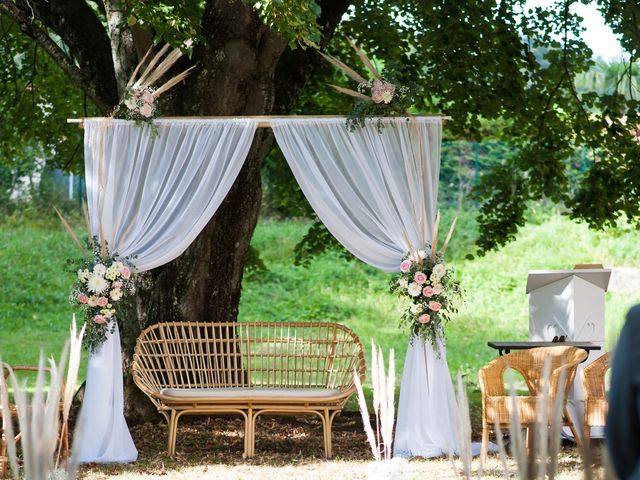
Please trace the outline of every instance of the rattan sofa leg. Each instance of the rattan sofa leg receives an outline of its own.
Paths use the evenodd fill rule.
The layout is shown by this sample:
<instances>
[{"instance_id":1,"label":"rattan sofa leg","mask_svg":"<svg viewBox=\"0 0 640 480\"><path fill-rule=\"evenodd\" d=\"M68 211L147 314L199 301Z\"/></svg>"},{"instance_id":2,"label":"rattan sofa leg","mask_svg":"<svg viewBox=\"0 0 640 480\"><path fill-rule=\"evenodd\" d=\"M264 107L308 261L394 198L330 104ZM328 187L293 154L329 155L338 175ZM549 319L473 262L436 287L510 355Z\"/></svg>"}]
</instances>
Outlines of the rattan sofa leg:
<instances>
[{"instance_id":1,"label":"rattan sofa leg","mask_svg":"<svg viewBox=\"0 0 640 480\"><path fill-rule=\"evenodd\" d=\"M251 458L253 455L254 442L253 427L253 409L249 408L245 416L245 431L244 452L243 454L244 458Z\"/></svg>"},{"instance_id":2,"label":"rattan sofa leg","mask_svg":"<svg viewBox=\"0 0 640 480\"><path fill-rule=\"evenodd\" d=\"M252 458L255 454L255 448L256 426L256 420L259 412L252 411L251 415L248 417L250 437L249 438L249 446L248 451L247 458Z\"/></svg>"},{"instance_id":3,"label":"rattan sofa leg","mask_svg":"<svg viewBox=\"0 0 640 480\"><path fill-rule=\"evenodd\" d=\"M167 451L168 455L172 457L175 456L176 444L177 431L178 417L176 410L171 410L171 412L168 424L168 434Z\"/></svg>"},{"instance_id":4,"label":"rattan sofa leg","mask_svg":"<svg viewBox=\"0 0 640 480\"><path fill-rule=\"evenodd\" d=\"M325 456L329 460L332 456L331 433L331 420L328 409L324 409L322 416L323 428L324 448Z\"/></svg>"}]
</instances>

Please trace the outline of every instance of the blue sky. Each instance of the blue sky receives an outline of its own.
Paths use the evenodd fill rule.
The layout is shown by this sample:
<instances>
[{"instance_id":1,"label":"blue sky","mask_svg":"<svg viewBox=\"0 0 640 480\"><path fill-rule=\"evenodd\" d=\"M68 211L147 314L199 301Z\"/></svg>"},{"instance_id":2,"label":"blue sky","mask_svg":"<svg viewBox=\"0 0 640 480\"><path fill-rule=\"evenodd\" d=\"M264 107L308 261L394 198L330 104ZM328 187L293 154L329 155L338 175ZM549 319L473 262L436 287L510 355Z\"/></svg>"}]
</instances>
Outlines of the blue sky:
<instances>
[{"instance_id":1,"label":"blue sky","mask_svg":"<svg viewBox=\"0 0 640 480\"><path fill-rule=\"evenodd\" d=\"M594 4L585 5L581 4L573 4L571 11L583 17L583 25L586 29L582 36L593 52L595 57L600 57L608 61L615 60L620 60L623 56L622 49L618 40L609 27L605 25L604 20ZM545 7L553 4L555 0L527 0L525 8L530 8L538 6Z\"/></svg>"}]
</instances>

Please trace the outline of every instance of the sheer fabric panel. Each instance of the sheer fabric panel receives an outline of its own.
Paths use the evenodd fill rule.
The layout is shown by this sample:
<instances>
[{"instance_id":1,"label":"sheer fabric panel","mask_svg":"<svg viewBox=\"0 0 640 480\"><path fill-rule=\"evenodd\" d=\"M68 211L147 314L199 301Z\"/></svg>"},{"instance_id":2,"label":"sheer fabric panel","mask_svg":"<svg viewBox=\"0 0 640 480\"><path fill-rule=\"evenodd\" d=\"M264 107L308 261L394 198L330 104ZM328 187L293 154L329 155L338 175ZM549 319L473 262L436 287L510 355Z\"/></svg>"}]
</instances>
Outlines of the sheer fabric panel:
<instances>
[{"instance_id":1,"label":"sheer fabric panel","mask_svg":"<svg viewBox=\"0 0 640 480\"><path fill-rule=\"evenodd\" d=\"M103 235L112 253L120 257L130 257L138 272L151 269L175 259L192 243L214 214L234 183L248 153L257 127L257 120L157 120L155 133L148 127L140 127L130 122L108 119L85 120L85 162L88 205L91 228L94 235ZM138 456L124 417L120 339L118 328L98 350L89 355L84 405L82 414L83 442L78 455L79 461L105 463L134 461Z\"/></svg>"},{"instance_id":2,"label":"sheer fabric panel","mask_svg":"<svg viewBox=\"0 0 640 480\"><path fill-rule=\"evenodd\" d=\"M319 218L342 245L363 261L385 271L398 271L402 258L407 252L422 249L432 238L436 214L442 128L441 120L433 118L394 118L367 121L366 125L351 132L347 129L344 119L284 119L272 123L275 137L301 188ZM432 345L414 337L408 348L400 393L394 448L394 455L401 457L424 456L439 456L456 450L452 410L453 389L443 344L439 343L440 355L436 355Z\"/></svg>"},{"instance_id":3,"label":"sheer fabric panel","mask_svg":"<svg viewBox=\"0 0 640 480\"><path fill-rule=\"evenodd\" d=\"M169 262L179 256L194 240L211 218L227 194L240 171L251 145L258 122L250 119L200 120L156 120L157 135L148 127L142 128L131 122L105 119L85 120L85 163L89 214L93 233L98 236L101 226L111 252L121 257L136 256L134 263L137 271L145 271Z\"/></svg>"},{"instance_id":4,"label":"sheer fabric panel","mask_svg":"<svg viewBox=\"0 0 640 480\"><path fill-rule=\"evenodd\" d=\"M364 127L349 131L343 119L272 119L272 127L277 141L303 192L318 216L332 234L352 253L363 261L385 271L397 271L402 258L407 251L421 249L431 238L435 221L437 199L442 125L440 119L424 117L411 118L389 118L368 120Z\"/></svg>"}]
</instances>

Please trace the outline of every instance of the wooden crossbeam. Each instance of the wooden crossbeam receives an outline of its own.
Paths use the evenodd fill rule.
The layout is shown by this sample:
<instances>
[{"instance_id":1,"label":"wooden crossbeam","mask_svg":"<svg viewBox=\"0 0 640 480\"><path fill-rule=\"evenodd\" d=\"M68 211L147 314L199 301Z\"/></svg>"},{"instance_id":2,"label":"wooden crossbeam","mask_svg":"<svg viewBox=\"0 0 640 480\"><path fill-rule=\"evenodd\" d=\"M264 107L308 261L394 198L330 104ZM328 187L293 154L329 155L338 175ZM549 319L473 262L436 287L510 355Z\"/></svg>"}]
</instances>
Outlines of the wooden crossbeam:
<instances>
[{"instance_id":1,"label":"wooden crossbeam","mask_svg":"<svg viewBox=\"0 0 640 480\"><path fill-rule=\"evenodd\" d=\"M157 119L166 120L212 119L253 119L258 120L258 128L271 128L273 119L342 119L346 120L347 116L337 115L295 115L281 116L258 115L254 116L195 116L173 117L160 117ZM448 116L436 115L418 115L414 116L402 115L395 115L384 118L402 117L423 118L440 118L443 122L452 118ZM84 120L94 118L101 118L99 117L88 117L86 118L73 118L67 119L67 123L74 124L78 124L80 129L84 127Z\"/></svg>"}]
</instances>

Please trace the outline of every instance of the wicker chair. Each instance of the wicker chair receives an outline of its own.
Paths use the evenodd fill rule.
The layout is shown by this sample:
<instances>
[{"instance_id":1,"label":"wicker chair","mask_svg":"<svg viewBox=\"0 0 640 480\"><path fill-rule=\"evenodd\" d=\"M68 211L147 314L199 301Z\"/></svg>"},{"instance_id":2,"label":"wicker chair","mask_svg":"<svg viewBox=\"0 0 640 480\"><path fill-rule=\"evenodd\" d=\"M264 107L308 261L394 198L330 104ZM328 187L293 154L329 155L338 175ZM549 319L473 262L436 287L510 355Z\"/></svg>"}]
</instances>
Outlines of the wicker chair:
<instances>
[{"instance_id":1,"label":"wicker chair","mask_svg":"<svg viewBox=\"0 0 640 480\"><path fill-rule=\"evenodd\" d=\"M591 427L602 426L606 426L606 418L608 410L608 403L606 395L605 380L606 371L610 368L610 353L606 353L588 365L582 370L581 377L584 394L584 407L583 428L585 443L587 447L590 440L590 433Z\"/></svg>"},{"instance_id":2,"label":"wicker chair","mask_svg":"<svg viewBox=\"0 0 640 480\"><path fill-rule=\"evenodd\" d=\"M332 323L273 323L269 322L241 323L183 323L159 323L144 330L137 339L132 367L134 382L150 399L167 421L169 427L167 447L168 455L174 455L178 420L183 415L197 415L219 413L237 413L245 418L244 456L251 457L255 452L255 420L262 414L317 414L323 421L325 455L330 458L332 454L331 429L334 417L341 411L349 397L354 393L353 371L363 377L365 372L363 349L358 337L346 327Z\"/></svg>"},{"instance_id":3,"label":"wicker chair","mask_svg":"<svg viewBox=\"0 0 640 480\"><path fill-rule=\"evenodd\" d=\"M543 370L545 361L549 356L551 363L549 390L549 408L558 392L564 392L565 401L564 410L564 421L571 429L576 439L580 438L566 410L566 396L573 381L578 364L586 359L588 353L579 348L564 346L555 346L518 351L499 357L480 369L479 378L482 395L483 425L481 460L485 464L487 454L489 434L497 423L501 428L508 428L511 422L513 411L512 399L505 391L503 373L510 368L522 374L529 390L529 396L516 396L516 409L522 426L529 430L535 425L537 418L536 410L542 397L543 385ZM564 376L564 385L559 385L562 371L566 372Z\"/></svg>"},{"instance_id":4,"label":"wicker chair","mask_svg":"<svg viewBox=\"0 0 640 480\"><path fill-rule=\"evenodd\" d=\"M8 414L4 412L0 404L1 427L0 450L0 476L4 476L7 471L8 460L7 455L7 444L5 430L6 426L6 422L13 421L18 417L18 411L16 405L9 402L8 409ZM20 372L29 372L38 373L38 367L32 366L24 366L20 365L14 366L3 363L0 367L2 370L2 375L5 382L8 379L10 370L20 377ZM65 460L69 457L69 446L68 423L63 423L60 430L60 435L58 441L60 445L60 450L61 458ZM43 371L51 375L51 369L47 367L43 367ZM21 439L21 435L19 431L15 437L16 442ZM60 401L59 409L62 414L63 409L63 405ZM62 389L64 391L64 384Z\"/></svg>"}]
</instances>

